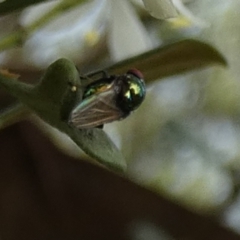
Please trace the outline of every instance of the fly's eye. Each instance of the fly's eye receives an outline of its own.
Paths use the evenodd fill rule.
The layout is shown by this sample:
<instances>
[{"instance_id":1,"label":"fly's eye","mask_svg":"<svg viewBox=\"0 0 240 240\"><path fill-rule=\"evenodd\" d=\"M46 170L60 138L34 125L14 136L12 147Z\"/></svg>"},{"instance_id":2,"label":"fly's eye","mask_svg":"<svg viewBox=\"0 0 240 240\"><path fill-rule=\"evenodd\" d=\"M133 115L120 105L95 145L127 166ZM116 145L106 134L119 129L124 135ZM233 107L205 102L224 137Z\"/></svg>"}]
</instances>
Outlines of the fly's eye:
<instances>
[{"instance_id":1,"label":"fly's eye","mask_svg":"<svg viewBox=\"0 0 240 240\"><path fill-rule=\"evenodd\" d=\"M132 111L138 107L142 102L144 99L146 92L145 85L143 79L138 76L137 75L130 72L128 72L125 79L123 80L122 85L122 90L120 95L119 106L123 111L128 112Z\"/></svg>"}]
</instances>

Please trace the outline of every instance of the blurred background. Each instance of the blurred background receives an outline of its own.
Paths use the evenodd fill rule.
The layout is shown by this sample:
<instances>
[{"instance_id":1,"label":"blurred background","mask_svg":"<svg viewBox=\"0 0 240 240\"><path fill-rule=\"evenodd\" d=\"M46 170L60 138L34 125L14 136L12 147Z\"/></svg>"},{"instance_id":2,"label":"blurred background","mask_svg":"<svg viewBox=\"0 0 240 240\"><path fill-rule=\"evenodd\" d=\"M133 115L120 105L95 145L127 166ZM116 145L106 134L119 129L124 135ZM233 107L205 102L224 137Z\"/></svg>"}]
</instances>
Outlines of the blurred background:
<instances>
[{"instance_id":1,"label":"blurred background","mask_svg":"<svg viewBox=\"0 0 240 240\"><path fill-rule=\"evenodd\" d=\"M207 216L216 220L240 234L240 107L240 70L239 66L240 58L240 2L236 0L190 0L186 1L176 0L172 1L179 14L178 18L164 19L153 18L141 0L100 0L96 1L88 1L63 14L32 34L22 46L2 52L0 56L0 64L2 68L7 68L17 73L27 80L36 82L44 69L51 63L61 57L66 57L74 61L80 72L84 74L166 44L189 38L201 40L210 44L223 54L228 63L227 67L214 66L159 80L147 85L147 98L140 108L124 121L116 122L104 126L104 129L115 143L121 150L127 160L128 167L127 178L171 200L197 214ZM0 17L0 38L8 33L12 32L20 26L26 27L55 6L60 1L49 1ZM62 152L75 158L88 158L69 138L37 119L30 119ZM4 108L13 101L7 94L1 91L1 107ZM137 237L132 239L169 239L156 229L156 237ZM136 228L141 229L142 223L146 232L155 227L141 222Z\"/></svg>"}]
</instances>

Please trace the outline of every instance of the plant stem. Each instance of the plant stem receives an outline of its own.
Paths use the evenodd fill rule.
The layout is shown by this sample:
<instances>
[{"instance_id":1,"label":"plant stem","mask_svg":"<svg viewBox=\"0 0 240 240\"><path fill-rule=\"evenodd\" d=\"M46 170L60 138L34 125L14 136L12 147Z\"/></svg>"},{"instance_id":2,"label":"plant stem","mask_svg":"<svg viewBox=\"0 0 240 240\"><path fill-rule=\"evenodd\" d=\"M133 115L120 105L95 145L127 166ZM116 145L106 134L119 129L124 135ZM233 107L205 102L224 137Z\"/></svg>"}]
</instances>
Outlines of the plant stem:
<instances>
[{"instance_id":1,"label":"plant stem","mask_svg":"<svg viewBox=\"0 0 240 240\"><path fill-rule=\"evenodd\" d=\"M7 110L0 114L0 130L5 128L18 122L24 119L28 116L30 112L24 105L20 103L21 104L17 104L12 107L7 109Z\"/></svg>"},{"instance_id":2,"label":"plant stem","mask_svg":"<svg viewBox=\"0 0 240 240\"><path fill-rule=\"evenodd\" d=\"M20 45L21 45L23 36L23 33L21 31L17 31L17 32L12 33L2 39L1 38L0 45L0 52L7 49Z\"/></svg>"},{"instance_id":3,"label":"plant stem","mask_svg":"<svg viewBox=\"0 0 240 240\"><path fill-rule=\"evenodd\" d=\"M13 96L17 98L21 101L25 102L26 99L29 99L29 94L31 94L31 89L32 91L33 86L22 82L17 79L6 76L2 74L0 74L0 86L8 92Z\"/></svg>"}]
</instances>

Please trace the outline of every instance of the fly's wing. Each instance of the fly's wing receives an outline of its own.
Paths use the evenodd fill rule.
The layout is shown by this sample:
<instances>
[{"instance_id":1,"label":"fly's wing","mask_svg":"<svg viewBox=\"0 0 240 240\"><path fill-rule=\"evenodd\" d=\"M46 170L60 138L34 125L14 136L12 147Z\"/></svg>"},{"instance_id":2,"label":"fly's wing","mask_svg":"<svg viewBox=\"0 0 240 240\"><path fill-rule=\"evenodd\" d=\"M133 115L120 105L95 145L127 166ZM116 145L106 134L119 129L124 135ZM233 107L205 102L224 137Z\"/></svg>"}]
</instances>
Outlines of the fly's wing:
<instances>
[{"instance_id":1,"label":"fly's wing","mask_svg":"<svg viewBox=\"0 0 240 240\"><path fill-rule=\"evenodd\" d=\"M126 116L125 115L116 105L115 98L115 93L112 88L107 91L96 94L95 94L85 99L74 109L73 110L70 116L69 123L80 129L85 128L91 128L118 120Z\"/></svg>"}]
</instances>

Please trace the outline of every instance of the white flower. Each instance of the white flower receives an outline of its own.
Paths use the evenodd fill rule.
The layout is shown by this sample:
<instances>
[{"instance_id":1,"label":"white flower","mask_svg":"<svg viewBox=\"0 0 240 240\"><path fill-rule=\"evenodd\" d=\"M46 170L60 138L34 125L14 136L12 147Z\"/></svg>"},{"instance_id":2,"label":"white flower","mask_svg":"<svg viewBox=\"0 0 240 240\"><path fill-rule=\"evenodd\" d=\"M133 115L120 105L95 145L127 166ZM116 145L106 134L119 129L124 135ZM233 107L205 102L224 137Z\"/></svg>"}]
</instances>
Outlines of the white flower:
<instances>
[{"instance_id":1,"label":"white flower","mask_svg":"<svg viewBox=\"0 0 240 240\"><path fill-rule=\"evenodd\" d=\"M184 19L190 23L188 24L193 24L200 27L207 27L210 25L205 21L197 17L187 8L185 6L182 0L172 0L173 3L176 8L179 12L181 14L180 19ZM176 21L179 19L175 19ZM189 2L188 0L187 2Z\"/></svg>"},{"instance_id":2,"label":"white flower","mask_svg":"<svg viewBox=\"0 0 240 240\"><path fill-rule=\"evenodd\" d=\"M23 49L24 53L25 61L29 63L33 63L38 66L45 68L52 62L61 57L67 57L73 60L77 63L83 63L88 58L96 52L95 45L103 39L108 20L108 16L106 13L110 11L106 0L97 1L93 1L75 8L59 17L50 23L45 27L34 34L32 36L26 43ZM33 17L40 13L46 13L45 9L49 9L54 3L54 5L58 2L49 2L25 11L21 19L21 23L25 26L33 22L32 16Z\"/></svg>"},{"instance_id":3,"label":"white flower","mask_svg":"<svg viewBox=\"0 0 240 240\"><path fill-rule=\"evenodd\" d=\"M136 55L148 50L153 47L148 33L136 12L132 4L127 0L93 0L79 6L63 14L32 34L21 48L10 50L0 55L1 64L9 67L20 68L46 68L50 63L63 56L71 59L77 64L82 66L85 63L95 59L97 54L106 48L106 43L109 44L110 53L112 60L116 61ZM56 6L61 1L55 0L56 1L47 2L30 7L24 10L20 16L19 20L19 24L26 28ZM176 11L171 0L149 0L143 0L149 11L154 15L158 15L159 18L171 17L176 15Z\"/></svg>"},{"instance_id":4,"label":"white flower","mask_svg":"<svg viewBox=\"0 0 240 240\"><path fill-rule=\"evenodd\" d=\"M150 14L154 17L158 19L169 19L169 21L173 23L173 25L180 27L183 26L183 27L192 25L193 24L200 27L206 27L210 25L203 20L195 16L189 9L185 7L184 3L187 3L193 1L191 0L141 0L143 1L146 8ZM180 14L177 13L179 12Z\"/></svg>"},{"instance_id":5,"label":"white flower","mask_svg":"<svg viewBox=\"0 0 240 240\"><path fill-rule=\"evenodd\" d=\"M74 9L66 12L52 21L42 28L33 33L26 41L22 48L5 51L5 55L2 59L1 64L9 67L13 66L15 68L45 68L52 62L61 57L67 57L80 64L85 62L91 55L93 60L97 52L97 44L103 43L109 18L109 7L108 0L94 0L74 8ZM23 10L19 18L19 23L23 28L27 27L54 8L60 1L57 0L36 5Z\"/></svg>"},{"instance_id":6,"label":"white flower","mask_svg":"<svg viewBox=\"0 0 240 240\"><path fill-rule=\"evenodd\" d=\"M112 0L111 3L112 8L111 11L111 19L109 31L109 47L111 55L114 61L118 61L141 53L151 49L152 45L146 29L145 28L137 15L132 5L126 0Z\"/></svg>"},{"instance_id":7,"label":"white flower","mask_svg":"<svg viewBox=\"0 0 240 240\"><path fill-rule=\"evenodd\" d=\"M154 17L160 19L172 18L177 17L177 13L176 9L173 4L171 0L143 0L145 6L149 13Z\"/></svg>"}]
</instances>

